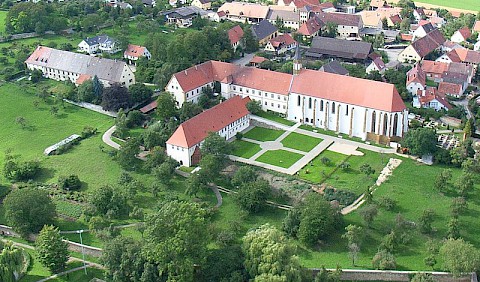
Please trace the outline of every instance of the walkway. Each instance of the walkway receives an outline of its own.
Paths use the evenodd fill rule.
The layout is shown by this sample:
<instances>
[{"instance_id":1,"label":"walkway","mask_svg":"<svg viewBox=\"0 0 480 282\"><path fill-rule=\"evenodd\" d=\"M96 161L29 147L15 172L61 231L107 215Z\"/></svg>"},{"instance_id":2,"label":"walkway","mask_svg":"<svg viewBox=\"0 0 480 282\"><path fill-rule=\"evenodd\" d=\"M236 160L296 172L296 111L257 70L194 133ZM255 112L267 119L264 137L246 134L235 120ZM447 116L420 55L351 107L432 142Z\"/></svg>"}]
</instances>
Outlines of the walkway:
<instances>
[{"instance_id":1,"label":"walkway","mask_svg":"<svg viewBox=\"0 0 480 282\"><path fill-rule=\"evenodd\" d=\"M115 149L119 150L121 146L117 143L112 140L112 135L115 131L116 130L116 126L113 126L107 130L103 135L102 137L102 141L109 146Z\"/></svg>"},{"instance_id":2,"label":"walkway","mask_svg":"<svg viewBox=\"0 0 480 282\"><path fill-rule=\"evenodd\" d=\"M101 106L89 103L83 102L76 102L66 99L63 100L66 102L80 107L94 111L98 113L106 115L112 117L116 118L117 117L117 113L110 111L105 111Z\"/></svg>"}]
</instances>

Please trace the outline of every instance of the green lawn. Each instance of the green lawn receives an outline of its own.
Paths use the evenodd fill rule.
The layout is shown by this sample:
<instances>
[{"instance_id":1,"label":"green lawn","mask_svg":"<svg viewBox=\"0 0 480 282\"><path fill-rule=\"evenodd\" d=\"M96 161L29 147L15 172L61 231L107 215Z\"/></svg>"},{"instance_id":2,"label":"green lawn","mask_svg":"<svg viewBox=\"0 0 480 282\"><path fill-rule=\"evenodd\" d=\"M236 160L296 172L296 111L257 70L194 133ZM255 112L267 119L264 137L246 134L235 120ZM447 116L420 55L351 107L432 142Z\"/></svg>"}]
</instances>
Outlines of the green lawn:
<instances>
[{"instance_id":1,"label":"green lawn","mask_svg":"<svg viewBox=\"0 0 480 282\"><path fill-rule=\"evenodd\" d=\"M245 132L244 137L255 140L260 141L274 141L279 137L285 132L282 130L277 130L260 127L254 127L254 128L250 130L246 133Z\"/></svg>"},{"instance_id":2,"label":"green lawn","mask_svg":"<svg viewBox=\"0 0 480 282\"><path fill-rule=\"evenodd\" d=\"M267 119L283 124L289 126L291 126L295 124L295 122L293 122L281 117L275 113L262 111L256 114L256 115L261 117Z\"/></svg>"},{"instance_id":3,"label":"green lawn","mask_svg":"<svg viewBox=\"0 0 480 282\"><path fill-rule=\"evenodd\" d=\"M313 137L293 132L292 132L285 138L280 142L286 147L306 152L310 151L323 141L323 139Z\"/></svg>"},{"instance_id":4,"label":"green lawn","mask_svg":"<svg viewBox=\"0 0 480 282\"><path fill-rule=\"evenodd\" d=\"M0 11L0 33L4 33L5 31L5 23L6 17L8 13L8 11Z\"/></svg>"},{"instance_id":5,"label":"green lawn","mask_svg":"<svg viewBox=\"0 0 480 282\"><path fill-rule=\"evenodd\" d=\"M283 150L269 150L256 159L256 161L257 161L277 166L279 167L288 168L294 164L296 162L303 157L303 155Z\"/></svg>"},{"instance_id":6,"label":"green lawn","mask_svg":"<svg viewBox=\"0 0 480 282\"><path fill-rule=\"evenodd\" d=\"M260 145L246 141L240 140L236 140L233 142L234 148L233 155L244 158L248 158L247 159L251 157L261 150Z\"/></svg>"},{"instance_id":7,"label":"green lawn","mask_svg":"<svg viewBox=\"0 0 480 282\"><path fill-rule=\"evenodd\" d=\"M301 179L307 180L314 183L323 183L327 177L337 169L337 166L348 158L349 156L327 150L325 150L311 161L311 163L307 165L299 171L299 175ZM323 158L327 158L331 161L325 164L321 162Z\"/></svg>"},{"instance_id":8,"label":"green lawn","mask_svg":"<svg viewBox=\"0 0 480 282\"><path fill-rule=\"evenodd\" d=\"M421 0L420 3L424 3L441 6L454 8L463 9L474 11L480 11L480 2L477 0L460 0L456 1L444 0Z\"/></svg>"},{"instance_id":9,"label":"green lawn","mask_svg":"<svg viewBox=\"0 0 480 282\"><path fill-rule=\"evenodd\" d=\"M391 177L377 189L374 195L374 200L383 196L387 196L398 201L398 207L392 211L379 210L379 215L375 220L372 229L365 229L366 238L362 246L358 264L356 268L372 268L371 261L384 235L388 233L394 225L397 214L401 213L406 220L417 222L423 210L429 208L434 210L436 214L433 226L436 231L430 236L439 242L444 239L447 231L447 223L450 217L450 209L451 199L457 195L453 193L444 195L435 190L434 185L435 178L444 168L440 166L431 166L423 165L409 159L404 159L402 164L396 169ZM336 233L322 246L320 251L312 251L301 247L301 260L306 267L318 267L322 265L333 268L339 265L343 268L352 268L351 261L348 256L346 240L340 238L341 234ZM425 242L430 238L414 229L408 232L411 241L394 253L399 270L428 270L423 261L426 256ZM468 211L460 217L460 224L461 236L466 240L474 244L477 248L480 247L480 239L477 235L480 231L480 225L478 221L478 215L480 211L480 187L477 183L475 191L468 198ZM345 216L345 224L352 224L365 226L357 211ZM460 169L453 169L453 183L461 173ZM442 261L438 261L435 270L441 270Z\"/></svg>"}]
</instances>

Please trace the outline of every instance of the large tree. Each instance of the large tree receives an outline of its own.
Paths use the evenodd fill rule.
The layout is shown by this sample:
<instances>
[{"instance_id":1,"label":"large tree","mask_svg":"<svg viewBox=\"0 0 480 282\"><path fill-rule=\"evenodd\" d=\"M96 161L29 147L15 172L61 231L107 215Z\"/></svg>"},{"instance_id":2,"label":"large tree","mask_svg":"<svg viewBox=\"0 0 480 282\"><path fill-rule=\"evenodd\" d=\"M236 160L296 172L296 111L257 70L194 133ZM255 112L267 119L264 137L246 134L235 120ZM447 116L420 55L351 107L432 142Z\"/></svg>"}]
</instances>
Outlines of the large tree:
<instances>
[{"instance_id":1,"label":"large tree","mask_svg":"<svg viewBox=\"0 0 480 282\"><path fill-rule=\"evenodd\" d=\"M215 156L224 157L232 152L232 147L231 143L227 142L224 137L222 137L218 134L214 132L210 132L204 141L201 148L203 154L210 154Z\"/></svg>"},{"instance_id":2,"label":"large tree","mask_svg":"<svg viewBox=\"0 0 480 282\"><path fill-rule=\"evenodd\" d=\"M266 201L271 193L270 186L267 180L259 179L252 182L243 184L239 189L237 194L235 195L235 199L239 206L246 210L250 212L257 212L262 209L266 205Z\"/></svg>"},{"instance_id":3,"label":"large tree","mask_svg":"<svg viewBox=\"0 0 480 282\"><path fill-rule=\"evenodd\" d=\"M435 132L433 129L425 128L419 128L410 130L406 133L404 138L402 142L402 146L408 148L413 155L421 156L426 155L432 155L436 152L437 148L437 137Z\"/></svg>"},{"instance_id":4,"label":"large tree","mask_svg":"<svg viewBox=\"0 0 480 282\"><path fill-rule=\"evenodd\" d=\"M201 266L205 263L207 247L209 240L208 223L205 217L205 210L201 208L198 204L187 202L173 201L165 203L156 211L147 217L146 222L146 227L144 235L146 242L145 251L149 261L158 265L160 273L169 281L195 281L194 274L195 266Z\"/></svg>"},{"instance_id":5,"label":"large tree","mask_svg":"<svg viewBox=\"0 0 480 282\"><path fill-rule=\"evenodd\" d=\"M175 117L177 113L176 102L174 96L167 92L164 92L159 95L157 99L157 109L156 111L157 115L161 121L165 121L171 119L169 118Z\"/></svg>"},{"instance_id":6,"label":"large tree","mask_svg":"<svg viewBox=\"0 0 480 282\"><path fill-rule=\"evenodd\" d=\"M153 90L149 88L142 83L135 83L129 87L130 96L132 101L134 104L143 102L148 99L153 95Z\"/></svg>"},{"instance_id":7,"label":"large tree","mask_svg":"<svg viewBox=\"0 0 480 282\"><path fill-rule=\"evenodd\" d=\"M327 235L333 231L336 224L336 221L341 219L339 216L338 212L333 209L330 203L325 200L322 196L316 193L309 194L301 207L302 215L298 233L298 238L304 243L308 245L313 245L322 239L325 239Z\"/></svg>"},{"instance_id":8,"label":"large tree","mask_svg":"<svg viewBox=\"0 0 480 282\"><path fill-rule=\"evenodd\" d=\"M479 251L470 243L466 242L462 239L447 239L440 248L440 255L444 263L445 270L452 272L453 276L458 276L462 274L478 270L480 266L480 258Z\"/></svg>"},{"instance_id":9,"label":"large tree","mask_svg":"<svg viewBox=\"0 0 480 282\"><path fill-rule=\"evenodd\" d=\"M69 257L68 244L61 239L64 239L60 236L59 229L53 226L49 225L45 225L40 232L37 238L35 243L39 261L53 273L58 273L64 270Z\"/></svg>"},{"instance_id":10,"label":"large tree","mask_svg":"<svg viewBox=\"0 0 480 282\"><path fill-rule=\"evenodd\" d=\"M140 151L140 142L139 140L135 138L131 138L121 146L120 150L117 151L116 156L117 161L126 169L134 169L137 165L139 161L137 158L136 158Z\"/></svg>"},{"instance_id":11,"label":"large tree","mask_svg":"<svg viewBox=\"0 0 480 282\"><path fill-rule=\"evenodd\" d=\"M125 109L129 107L130 103L130 97L127 88L117 83L116 83L105 89L104 88L101 105L104 110L111 111L117 111L122 108Z\"/></svg>"},{"instance_id":12,"label":"large tree","mask_svg":"<svg viewBox=\"0 0 480 282\"><path fill-rule=\"evenodd\" d=\"M23 263L23 257L20 249L14 247L12 243L6 243L4 246L2 241L0 241L0 281L5 282L14 282L18 281L21 270L23 266L22 261Z\"/></svg>"},{"instance_id":13,"label":"large tree","mask_svg":"<svg viewBox=\"0 0 480 282\"><path fill-rule=\"evenodd\" d=\"M251 230L242 238L242 248L245 255L245 268L251 277L257 277L267 275L277 276L278 280L264 280L260 279L259 281L302 281L302 269L299 263L295 248L285 237L282 232L272 226L265 224L256 229Z\"/></svg>"},{"instance_id":14,"label":"large tree","mask_svg":"<svg viewBox=\"0 0 480 282\"><path fill-rule=\"evenodd\" d=\"M90 205L91 205L95 214L101 215L105 215L112 218L120 217L124 215L128 215L130 208L128 204L128 195L125 190L120 187L115 187L107 185L95 190L89 195L88 201Z\"/></svg>"},{"instance_id":15,"label":"large tree","mask_svg":"<svg viewBox=\"0 0 480 282\"><path fill-rule=\"evenodd\" d=\"M35 188L26 188L24 189L17 189L8 194L4 201L5 216L8 224L17 232L22 236L26 236L30 233L34 233L40 231L43 226L47 224L52 224L56 215L55 206L46 191Z\"/></svg>"},{"instance_id":16,"label":"large tree","mask_svg":"<svg viewBox=\"0 0 480 282\"><path fill-rule=\"evenodd\" d=\"M89 79L80 84L77 89L77 94L76 99L79 101L91 103L95 100L96 97L94 92L93 85L93 80Z\"/></svg>"}]
</instances>

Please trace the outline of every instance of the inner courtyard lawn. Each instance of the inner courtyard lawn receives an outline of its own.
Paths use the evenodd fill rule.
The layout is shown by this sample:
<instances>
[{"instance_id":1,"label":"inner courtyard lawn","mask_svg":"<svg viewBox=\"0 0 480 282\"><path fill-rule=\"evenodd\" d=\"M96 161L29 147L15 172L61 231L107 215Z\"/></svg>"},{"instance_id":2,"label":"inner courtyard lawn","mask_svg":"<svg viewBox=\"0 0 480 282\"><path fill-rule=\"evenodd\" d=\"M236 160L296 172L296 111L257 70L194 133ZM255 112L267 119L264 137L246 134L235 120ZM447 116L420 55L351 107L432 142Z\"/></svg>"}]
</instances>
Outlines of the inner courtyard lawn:
<instances>
[{"instance_id":1,"label":"inner courtyard lawn","mask_svg":"<svg viewBox=\"0 0 480 282\"><path fill-rule=\"evenodd\" d=\"M285 138L280 142L286 147L306 152L310 151L323 141L323 139L313 137L297 133L296 132L292 132Z\"/></svg>"},{"instance_id":2,"label":"inner courtyard lawn","mask_svg":"<svg viewBox=\"0 0 480 282\"><path fill-rule=\"evenodd\" d=\"M274 121L288 126L291 126L295 124L295 122L293 122L279 116L278 115L271 112L268 112L262 111L256 114L256 115L260 116L260 117Z\"/></svg>"},{"instance_id":3,"label":"inner courtyard lawn","mask_svg":"<svg viewBox=\"0 0 480 282\"><path fill-rule=\"evenodd\" d=\"M250 130L244 134L244 137L255 140L260 141L274 141L279 137L285 132L282 130L277 130L260 127L255 127Z\"/></svg>"},{"instance_id":4,"label":"inner courtyard lawn","mask_svg":"<svg viewBox=\"0 0 480 282\"><path fill-rule=\"evenodd\" d=\"M239 157L245 158L247 159L251 157L261 150L260 145L246 141L241 140L237 140L233 142L234 148L233 152L232 154Z\"/></svg>"},{"instance_id":5,"label":"inner courtyard lawn","mask_svg":"<svg viewBox=\"0 0 480 282\"><path fill-rule=\"evenodd\" d=\"M325 150L316 157L307 165L299 171L299 175L301 179L307 180L314 183L323 183L331 173L333 173L339 164L340 164L348 158L349 156L327 150ZM328 159L329 161L324 163L321 161L324 159Z\"/></svg>"},{"instance_id":6,"label":"inner courtyard lawn","mask_svg":"<svg viewBox=\"0 0 480 282\"><path fill-rule=\"evenodd\" d=\"M283 150L269 150L256 159L256 161L265 163L277 166L279 167L288 168L303 157L303 155Z\"/></svg>"}]
</instances>

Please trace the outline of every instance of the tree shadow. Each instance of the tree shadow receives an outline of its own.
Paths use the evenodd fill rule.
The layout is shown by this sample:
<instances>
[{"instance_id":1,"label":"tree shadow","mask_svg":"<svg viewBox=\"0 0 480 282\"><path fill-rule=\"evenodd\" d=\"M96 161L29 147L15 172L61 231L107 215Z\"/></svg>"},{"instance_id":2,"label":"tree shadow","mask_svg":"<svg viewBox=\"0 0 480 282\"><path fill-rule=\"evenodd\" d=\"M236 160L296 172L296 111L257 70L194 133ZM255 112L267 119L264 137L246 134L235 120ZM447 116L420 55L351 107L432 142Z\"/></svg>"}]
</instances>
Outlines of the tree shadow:
<instances>
[{"instance_id":1,"label":"tree shadow","mask_svg":"<svg viewBox=\"0 0 480 282\"><path fill-rule=\"evenodd\" d=\"M62 114L57 114L55 117L58 119L64 119L68 117L69 116L65 113L60 113Z\"/></svg>"},{"instance_id":2,"label":"tree shadow","mask_svg":"<svg viewBox=\"0 0 480 282\"><path fill-rule=\"evenodd\" d=\"M53 178L54 178L56 171L55 169L42 167L37 175L36 180L44 183Z\"/></svg>"}]
</instances>

